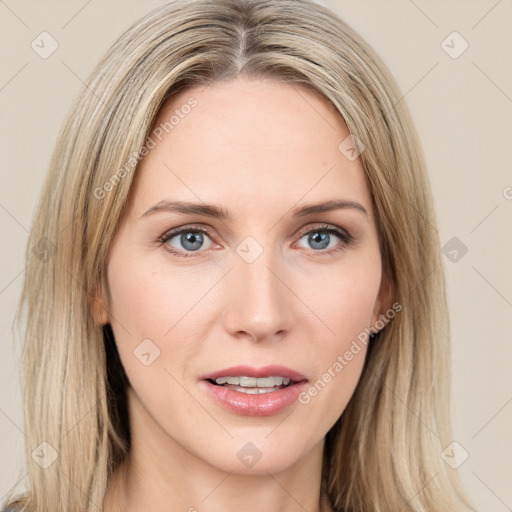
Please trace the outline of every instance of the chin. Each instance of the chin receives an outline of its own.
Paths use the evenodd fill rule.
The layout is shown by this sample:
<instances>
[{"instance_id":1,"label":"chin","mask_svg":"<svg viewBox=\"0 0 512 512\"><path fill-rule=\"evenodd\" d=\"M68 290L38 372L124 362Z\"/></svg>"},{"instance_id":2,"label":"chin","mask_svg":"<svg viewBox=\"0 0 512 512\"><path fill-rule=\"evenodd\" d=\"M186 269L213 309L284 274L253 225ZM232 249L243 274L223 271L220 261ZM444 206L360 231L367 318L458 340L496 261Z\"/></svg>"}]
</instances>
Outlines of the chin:
<instances>
[{"instance_id":1,"label":"chin","mask_svg":"<svg viewBox=\"0 0 512 512\"><path fill-rule=\"evenodd\" d=\"M297 448L300 443L295 443L289 437L286 444L274 431L272 440L256 437L251 441L246 441L251 436L244 435L242 439L230 439L230 446L223 447L217 452L208 457L208 462L223 471L241 475L264 475L278 473L286 470L296 464L307 452Z\"/></svg>"}]
</instances>

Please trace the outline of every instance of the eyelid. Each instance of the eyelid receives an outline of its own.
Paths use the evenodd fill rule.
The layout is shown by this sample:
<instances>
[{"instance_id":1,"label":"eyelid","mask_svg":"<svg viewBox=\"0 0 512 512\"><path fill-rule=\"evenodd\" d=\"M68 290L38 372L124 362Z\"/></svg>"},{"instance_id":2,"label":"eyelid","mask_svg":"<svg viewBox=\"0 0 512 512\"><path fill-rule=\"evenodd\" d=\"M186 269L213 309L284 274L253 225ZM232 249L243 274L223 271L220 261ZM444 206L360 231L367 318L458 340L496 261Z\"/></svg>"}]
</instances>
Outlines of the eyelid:
<instances>
[{"instance_id":1,"label":"eyelid","mask_svg":"<svg viewBox=\"0 0 512 512\"><path fill-rule=\"evenodd\" d=\"M163 245L171 239L183 232L190 231L197 231L208 235L210 239L214 240L213 231L208 227L203 225L191 224L187 224L182 226L170 229L164 232L156 241L161 245ZM170 253L181 253L182 251L167 249ZM200 253L204 253L207 251L195 251L195 252ZM190 251L190 255L193 255L194 251Z\"/></svg>"},{"instance_id":2,"label":"eyelid","mask_svg":"<svg viewBox=\"0 0 512 512\"><path fill-rule=\"evenodd\" d=\"M305 235L313 231L328 231L330 230L336 232L340 237L344 237L348 240L352 240L353 238L348 231L340 227L333 224L323 223L313 223L313 225L309 225L301 229L297 232L295 236L299 236L301 239Z\"/></svg>"},{"instance_id":3,"label":"eyelid","mask_svg":"<svg viewBox=\"0 0 512 512\"><path fill-rule=\"evenodd\" d=\"M174 228L172 228L163 233L159 239L159 240L171 237L181 233L183 231L198 231L203 232L207 234L211 237L213 232L213 230L207 226L202 225L198 224L188 224Z\"/></svg>"}]
</instances>

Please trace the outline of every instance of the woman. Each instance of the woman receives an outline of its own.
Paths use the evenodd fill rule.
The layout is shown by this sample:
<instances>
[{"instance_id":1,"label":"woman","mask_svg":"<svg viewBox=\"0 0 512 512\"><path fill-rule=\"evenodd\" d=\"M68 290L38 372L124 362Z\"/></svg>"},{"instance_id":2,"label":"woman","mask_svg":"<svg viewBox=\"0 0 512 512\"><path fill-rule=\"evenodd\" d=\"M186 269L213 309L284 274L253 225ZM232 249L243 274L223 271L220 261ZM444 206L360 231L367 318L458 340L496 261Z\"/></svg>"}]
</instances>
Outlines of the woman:
<instances>
[{"instance_id":1,"label":"woman","mask_svg":"<svg viewBox=\"0 0 512 512\"><path fill-rule=\"evenodd\" d=\"M243 509L273 511L463 511L472 509L452 469L441 459L441 452L452 441L449 424L448 327L444 283L431 194L420 145L394 80L370 47L331 11L309 0L176 0L149 13L120 36L93 72L60 134L29 240L26 275L20 306L28 309L23 361L29 491L6 503L12 509L121 512L146 509L197 510Z\"/></svg>"}]
</instances>

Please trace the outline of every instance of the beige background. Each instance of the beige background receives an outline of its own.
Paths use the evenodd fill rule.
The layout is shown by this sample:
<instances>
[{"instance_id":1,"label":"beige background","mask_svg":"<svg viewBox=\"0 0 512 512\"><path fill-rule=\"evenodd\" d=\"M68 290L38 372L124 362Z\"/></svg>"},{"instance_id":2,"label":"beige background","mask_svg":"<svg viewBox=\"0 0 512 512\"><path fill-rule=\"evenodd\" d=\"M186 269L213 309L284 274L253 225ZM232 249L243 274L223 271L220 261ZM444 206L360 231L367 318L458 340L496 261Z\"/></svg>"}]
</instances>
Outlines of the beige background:
<instances>
[{"instance_id":1,"label":"beige background","mask_svg":"<svg viewBox=\"0 0 512 512\"><path fill-rule=\"evenodd\" d=\"M512 341L510 332L512 315L512 144L510 140L512 133L512 4L511 0L445 1L408 0L376 1L324 0L324 4L334 9L374 47L396 77L422 138L435 196L442 244L455 237L467 247L467 253L452 262L448 250L444 262L447 275L453 339L453 409L454 439L469 453L468 459L459 467L463 482L479 511L498 512L512 511L512 377ZM0 412L0 500L17 481L22 489L26 481L22 447L24 442L20 389L18 384L20 347L10 329L24 273L23 250L57 133L73 99L83 87L83 81L114 38L134 19L163 2L126 0L80 0L31 2L19 0L0 1L0 104L1 114L0 133L1 182L0 191L0 226L2 237L2 261L0 267L0 387L1 391ZM48 59L42 59L30 46L42 31L48 31L60 46ZM459 52L464 41L452 35L442 43L455 30L470 46L456 59L444 51Z\"/></svg>"}]
</instances>

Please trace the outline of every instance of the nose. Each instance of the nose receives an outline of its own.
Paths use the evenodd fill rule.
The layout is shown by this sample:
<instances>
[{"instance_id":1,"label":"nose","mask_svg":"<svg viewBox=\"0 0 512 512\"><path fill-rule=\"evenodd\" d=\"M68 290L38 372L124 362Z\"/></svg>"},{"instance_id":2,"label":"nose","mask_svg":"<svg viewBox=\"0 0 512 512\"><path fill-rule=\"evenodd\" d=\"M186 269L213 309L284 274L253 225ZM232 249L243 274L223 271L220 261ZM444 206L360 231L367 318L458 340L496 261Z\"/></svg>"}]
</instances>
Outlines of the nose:
<instances>
[{"instance_id":1,"label":"nose","mask_svg":"<svg viewBox=\"0 0 512 512\"><path fill-rule=\"evenodd\" d=\"M293 324L294 295L286 284L286 277L282 269L271 256L270 251L265 251L254 261L249 263L242 258L236 257L234 267L227 277L228 281L226 286L227 306L224 310L224 322L226 330L234 337L251 339L255 341L271 340L281 338L289 332Z\"/></svg>"}]
</instances>

